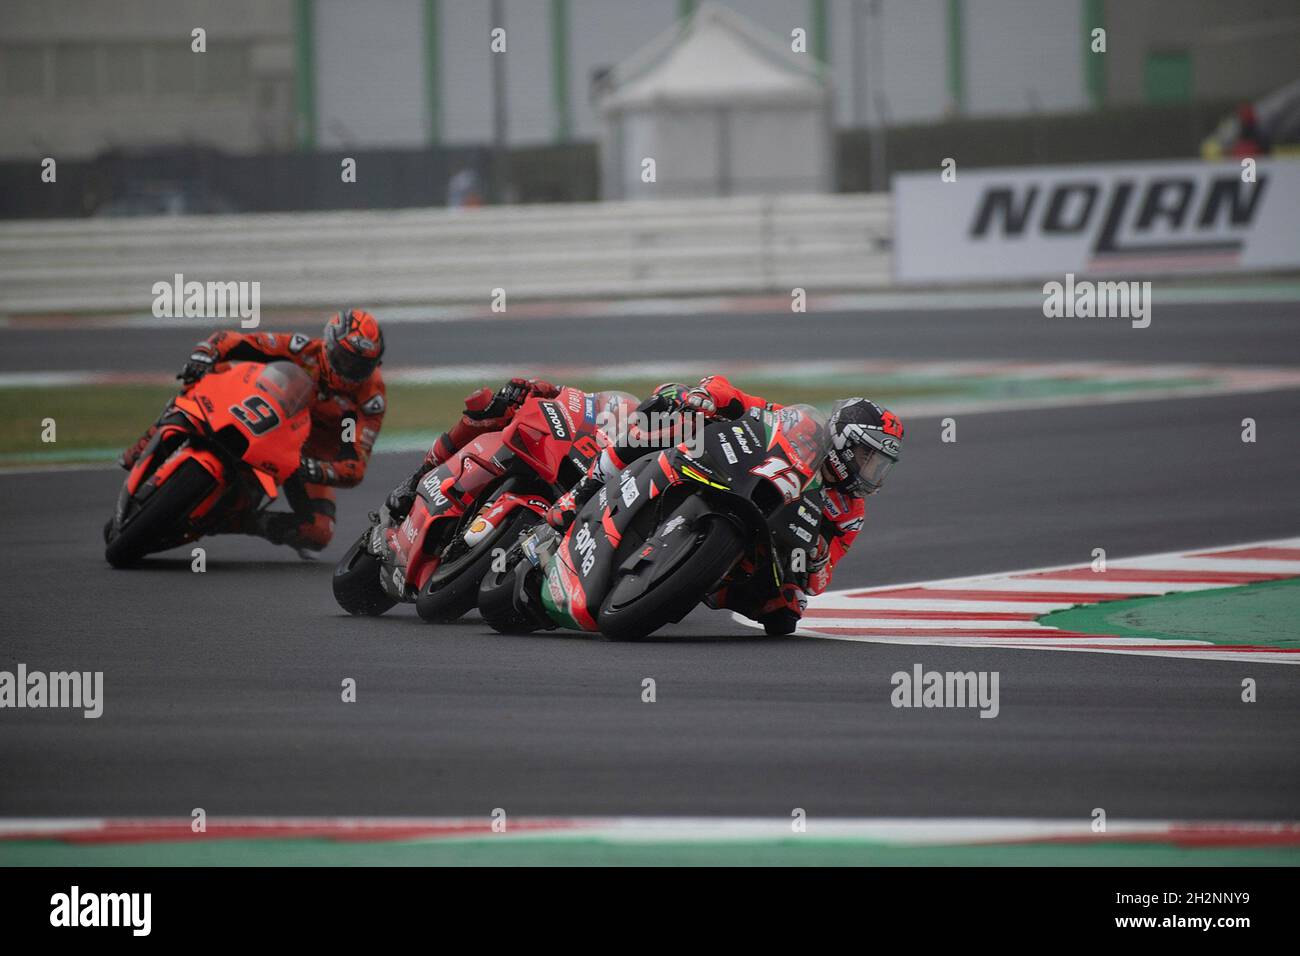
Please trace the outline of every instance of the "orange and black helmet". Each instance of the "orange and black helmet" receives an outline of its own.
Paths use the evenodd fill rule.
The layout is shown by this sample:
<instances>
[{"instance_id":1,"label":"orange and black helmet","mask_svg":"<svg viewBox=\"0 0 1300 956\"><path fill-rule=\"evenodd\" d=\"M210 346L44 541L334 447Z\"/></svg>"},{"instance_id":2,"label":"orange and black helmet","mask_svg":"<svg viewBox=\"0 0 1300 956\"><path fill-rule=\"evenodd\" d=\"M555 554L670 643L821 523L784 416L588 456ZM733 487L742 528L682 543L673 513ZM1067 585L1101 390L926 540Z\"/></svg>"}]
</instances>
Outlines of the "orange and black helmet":
<instances>
[{"instance_id":1,"label":"orange and black helmet","mask_svg":"<svg viewBox=\"0 0 1300 956\"><path fill-rule=\"evenodd\" d=\"M382 332L378 322L371 313L356 308L342 310L330 318L324 329L324 349L328 375L349 383L365 381L381 363L384 347Z\"/></svg>"}]
</instances>

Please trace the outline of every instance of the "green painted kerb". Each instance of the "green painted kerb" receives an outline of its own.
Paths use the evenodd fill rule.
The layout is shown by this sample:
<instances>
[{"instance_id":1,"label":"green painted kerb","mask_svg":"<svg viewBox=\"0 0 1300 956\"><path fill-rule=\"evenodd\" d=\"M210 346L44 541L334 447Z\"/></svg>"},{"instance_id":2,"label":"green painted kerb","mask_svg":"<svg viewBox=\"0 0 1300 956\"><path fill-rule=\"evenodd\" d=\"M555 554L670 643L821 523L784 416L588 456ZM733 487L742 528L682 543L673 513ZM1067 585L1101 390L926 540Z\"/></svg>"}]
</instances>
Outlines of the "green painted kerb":
<instances>
[{"instance_id":1,"label":"green painted kerb","mask_svg":"<svg viewBox=\"0 0 1300 956\"><path fill-rule=\"evenodd\" d=\"M315 74L314 59L314 0L295 0L295 66L297 141L300 148L305 150L314 149L316 138Z\"/></svg>"},{"instance_id":2,"label":"green painted kerb","mask_svg":"<svg viewBox=\"0 0 1300 956\"><path fill-rule=\"evenodd\" d=\"M1256 645L1284 648L1300 648L1300 579L1287 579L1227 588L1184 592L1083 606L1049 613L1038 619L1040 623L1072 632L1184 642L1190 640L1231 645Z\"/></svg>"},{"instance_id":3,"label":"green painted kerb","mask_svg":"<svg viewBox=\"0 0 1300 956\"><path fill-rule=\"evenodd\" d=\"M425 94L428 119L428 144L437 146L441 141L443 112L442 107L440 13L440 0L424 0L423 11Z\"/></svg>"},{"instance_id":4,"label":"green painted kerb","mask_svg":"<svg viewBox=\"0 0 1300 956\"><path fill-rule=\"evenodd\" d=\"M1105 62L1106 53L1093 52L1092 30L1099 28L1105 29L1105 0L1082 0L1083 40L1083 54L1086 91L1089 101L1094 108L1100 108L1105 105L1107 94Z\"/></svg>"},{"instance_id":5,"label":"green painted kerb","mask_svg":"<svg viewBox=\"0 0 1300 956\"><path fill-rule=\"evenodd\" d=\"M550 24L552 51L552 97L555 126L554 137L557 143L568 142L571 132L571 116L569 104L568 0L550 0Z\"/></svg>"},{"instance_id":6,"label":"green painted kerb","mask_svg":"<svg viewBox=\"0 0 1300 956\"><path fill-rule=\"evenodd\" d=\"M963 18L962 0L948 0L947 15L947 37L948 45L947 74L949 98L953 110L959 113L965 111L965 78L964 55Z\"/></svg>"}]
</instances>

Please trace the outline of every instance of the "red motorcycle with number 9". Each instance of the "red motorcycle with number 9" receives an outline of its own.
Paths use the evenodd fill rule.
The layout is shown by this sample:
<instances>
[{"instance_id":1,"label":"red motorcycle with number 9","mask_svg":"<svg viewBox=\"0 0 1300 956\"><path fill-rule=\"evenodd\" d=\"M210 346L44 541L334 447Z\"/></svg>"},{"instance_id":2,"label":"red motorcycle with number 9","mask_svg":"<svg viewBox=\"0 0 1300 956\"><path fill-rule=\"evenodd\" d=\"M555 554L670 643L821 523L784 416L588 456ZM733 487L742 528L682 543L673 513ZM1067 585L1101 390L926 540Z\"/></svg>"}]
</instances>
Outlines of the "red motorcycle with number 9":
<instances>
[{"instance_id":1,"label":"red motorcycle with number 9","mask_svg":"<svg viewBox=\"0 0 1300 956\"><path fill-rule=\"evenodd\" d=\"M186 544L220 529L237 514L278 496L278 490L298 468L301 450L311 431L310 407L316 390L310 375L289 361L267 363L238 363L221 372L210 373L174 399L154 435L126 477L113 516L104 528L107 561L115 567L128 566L146 555Z\"/></svg>"}]
</instances>

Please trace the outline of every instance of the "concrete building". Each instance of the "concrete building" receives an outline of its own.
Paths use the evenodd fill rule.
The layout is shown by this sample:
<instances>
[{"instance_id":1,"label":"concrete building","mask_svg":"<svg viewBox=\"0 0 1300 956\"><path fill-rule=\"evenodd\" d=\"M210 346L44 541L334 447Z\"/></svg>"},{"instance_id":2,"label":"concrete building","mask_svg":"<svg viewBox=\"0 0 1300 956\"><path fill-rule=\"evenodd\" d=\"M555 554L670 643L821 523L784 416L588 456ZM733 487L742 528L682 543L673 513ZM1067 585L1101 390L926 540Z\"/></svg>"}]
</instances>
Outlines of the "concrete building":
<instances>
[{"instance_id":1,"label":"concrete building","mask_svg":"<svg viewBox=\"0 0 1300 956\"><path fill-rule=\"evenodd\" d=\"M6 0L0 20L0 99L4 133L0 140L0 158L88 158L115 148L143 148L194 143L217 145L236 154L287 148L294 141L294 25L292 0L111 0ZM204 29L206 53L193 52L195 29Z\"/></svg>"},{"instance_id":2,"label":"concrete building","mask_svg":"<svg viewBox=\"0 0 1300 956\"><path fill-rule=\"evenodd\" d=\"M502 85L505 139L516 146L596 139L601 122L592 97L593 80L695 8L692 0L6 0L0 23L0 95L5 123L0 158L89 157L109 148L203 143L243 154L290 148L392 148L489 143L494 139L494 60ZM723 0L764 29L784 38L800 28L832 91L832 119L837 128L923 123L951 116L1018 115L1083 110L1107 105L1260 95L1296 77L1300 14L1293 0L839 0ZM1107 53L1094 55L1086 46L1091 29L1107 29ZM207 53L191 53L191 30L206 29ZM505 28L505 54L490 51L491 30Z\"/></svg>"}]
</instances>

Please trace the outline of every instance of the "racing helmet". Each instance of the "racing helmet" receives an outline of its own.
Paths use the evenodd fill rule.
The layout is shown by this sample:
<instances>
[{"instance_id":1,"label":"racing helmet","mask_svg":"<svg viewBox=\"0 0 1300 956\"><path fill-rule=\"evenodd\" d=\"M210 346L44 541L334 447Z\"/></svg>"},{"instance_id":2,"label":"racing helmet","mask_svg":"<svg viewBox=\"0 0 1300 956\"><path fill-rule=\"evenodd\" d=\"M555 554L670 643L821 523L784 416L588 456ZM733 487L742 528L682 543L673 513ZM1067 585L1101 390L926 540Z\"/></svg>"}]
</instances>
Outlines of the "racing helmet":
<instances>
[{"instance_id":1,"label":"racing helmet","mask_svg":"<svg viewBox=\"0 0 1300 956\"><path fill-rule=\"evenodd\" d=\"M869 399L855 397L836 402L827 425L831 444L823 465L823 476L828 486L844 492L863 496L873 494L880 489L886 476L899 459L904 431L901 420Z\"/></svg>"},{"instance_id":2,"label":"racing helmet","mask_svg":"<svg viewBox=\"0 0 1300 956\"><path fill-rule=\"evenodd\" d=\"M366 380L380 364L384 349L383 337L379 324L373 315L363 310L354 308L339 311L328 320L323 333L326 376L333 385L354 384Z\"/></svg>"}]
</instances>

